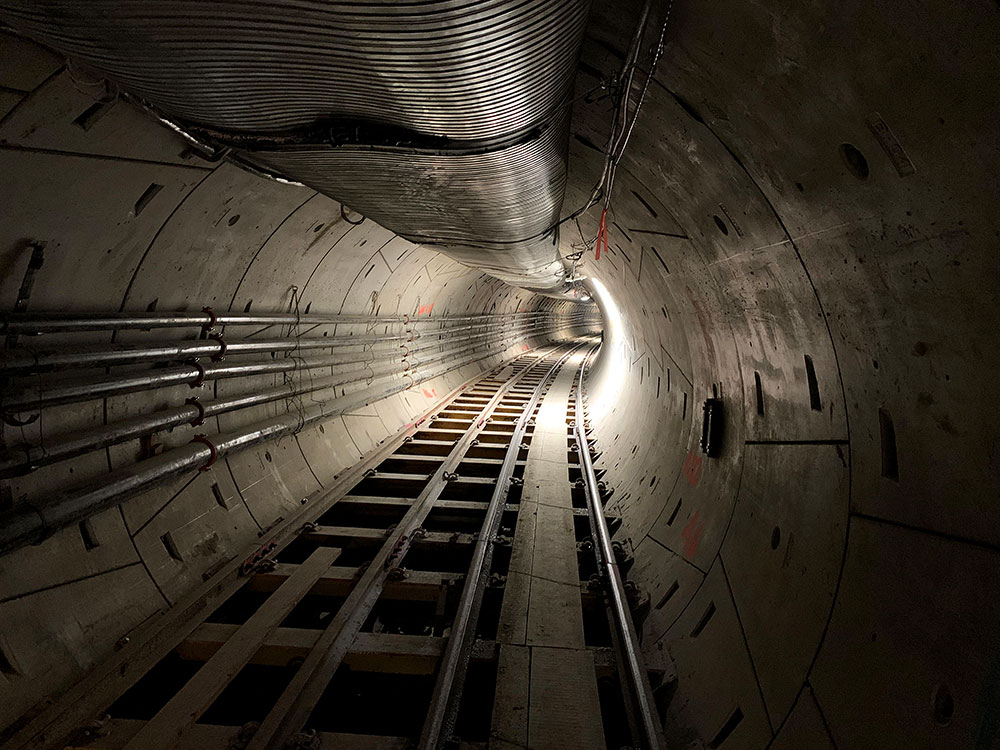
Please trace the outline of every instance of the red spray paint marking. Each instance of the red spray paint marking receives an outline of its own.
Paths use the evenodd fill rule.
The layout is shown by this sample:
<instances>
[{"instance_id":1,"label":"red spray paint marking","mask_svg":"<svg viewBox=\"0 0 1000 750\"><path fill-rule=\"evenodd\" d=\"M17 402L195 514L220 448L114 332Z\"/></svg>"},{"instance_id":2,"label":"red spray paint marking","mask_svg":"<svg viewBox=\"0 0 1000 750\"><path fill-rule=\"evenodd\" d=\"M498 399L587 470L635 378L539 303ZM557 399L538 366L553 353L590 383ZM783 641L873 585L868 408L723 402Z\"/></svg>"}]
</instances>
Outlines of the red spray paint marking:
<instances>
[{"instance_id":1,"label":"red spray paint marking","mask_svg":"<svg viewBox=\"0 0 1000 750\"><path fill-rule=\"evenodd\" d=\"M683 472L688 482L692 487L696 487L700 478L700 473L702 468L703 460L700 456L689 450L684 465Z\"/></svg>"},{"instance_id":2,"label":"red spray paint marking","mask_svg":"<svg viewBox=\"0 0 1000 750\"><path fill-rule=\"evenodd\" d=\"M607 237L607 229L606 222L607 208L602 210L598 233L595 244L595 261L600 259L602 248L606 251L608 246Z\"/></svg>"},{"instance_id":3,"label":"red spray paint marking","mask_svg":"<svg viewBox=\"0 0 1000 750\"><path fill-rule=\"evenodd\" d=\"M433 308L434 302L429 305L423 305L418 308L417 314L419 315L426 314L430 314Z\"/></svg>"},{"instance_id":4,"label":"red spray paint marking","mask_svg":"<svg viewBox=\"0 0 1000 750\"><path fill-rule=\"evenodd\" d=\"M423 395L427 398L437 398L436 389L430 388L432 389L423 388Z\"/></svg>"},{"instance_id":5,"label":"red spray paint marking","mask_svg":"<svg viewBox=\"0 0 1000 750\"><path fill-rule=\"evenodd\" d=\"M682 536L684 540L683 552L683 556L689 559L693 558L697 551L704 528L704 524L699 519L700 512L696 510L689 522L682 531Z\"/></svg>"}]
</instances>

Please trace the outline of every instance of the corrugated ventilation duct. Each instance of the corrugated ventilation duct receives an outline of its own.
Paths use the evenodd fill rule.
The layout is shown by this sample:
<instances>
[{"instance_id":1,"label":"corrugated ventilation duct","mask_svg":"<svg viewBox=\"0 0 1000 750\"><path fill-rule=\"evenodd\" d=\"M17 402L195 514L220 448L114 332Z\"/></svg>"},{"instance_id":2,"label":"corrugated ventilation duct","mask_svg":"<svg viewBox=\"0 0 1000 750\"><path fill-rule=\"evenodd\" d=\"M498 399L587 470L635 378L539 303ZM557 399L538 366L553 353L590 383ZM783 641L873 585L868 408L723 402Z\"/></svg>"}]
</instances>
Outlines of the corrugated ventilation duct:
<instances>
[{"instance_id":1,"label":"corrugated ventilation duct","mask_svg":"<svg viewBox=\"0 0 1000 750\"><path fill-rule=\"evenodd\" d=\"M363 2L207 0L0 0L0 14L8 24L80 61L198 135L233 148L240 158L316 188L414 242L425 243L510 283L546 293L559 293L566 288L556 233L566 178L567 139L571 91L590 0L446 0L439 2Z\"/></svg>"}]
</instances>

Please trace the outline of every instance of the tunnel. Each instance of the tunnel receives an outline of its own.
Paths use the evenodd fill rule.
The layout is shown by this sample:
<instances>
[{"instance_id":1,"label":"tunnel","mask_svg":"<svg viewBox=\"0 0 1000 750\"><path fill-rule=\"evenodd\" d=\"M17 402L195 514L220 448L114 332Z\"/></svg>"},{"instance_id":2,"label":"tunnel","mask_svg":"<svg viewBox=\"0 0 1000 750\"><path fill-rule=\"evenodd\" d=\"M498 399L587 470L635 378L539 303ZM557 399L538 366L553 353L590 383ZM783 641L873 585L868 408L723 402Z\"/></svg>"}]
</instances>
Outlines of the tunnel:
<instances>
[{"instance_id":1,"label":"tunnel","mask_svg":"<svg viewBox=\"0 0 1000 750\"><path fill-rule=\"evenodd\" d=\"M0 747L15 749L647 748L749 750L988 749L1000 747L1000 465L996 392L1000 228L1000 6L993 2L894 2L479 0L236 3L228 0L0 0L0 315L5 335L0 417Z\"/></svg>"}]
</instances>

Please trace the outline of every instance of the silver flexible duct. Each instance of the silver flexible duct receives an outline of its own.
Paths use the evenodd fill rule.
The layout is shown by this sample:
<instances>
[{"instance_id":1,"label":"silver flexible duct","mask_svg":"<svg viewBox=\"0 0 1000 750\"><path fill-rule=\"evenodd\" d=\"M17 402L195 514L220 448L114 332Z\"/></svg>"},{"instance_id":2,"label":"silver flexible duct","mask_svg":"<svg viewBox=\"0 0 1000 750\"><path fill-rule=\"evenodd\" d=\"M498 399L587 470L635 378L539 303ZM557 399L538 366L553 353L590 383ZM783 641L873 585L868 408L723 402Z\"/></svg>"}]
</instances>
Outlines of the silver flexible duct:
<instances>
[{"instance_id":1,"label":"silver flexible duct","mask_svg":"<svg viewBox=\"0 0 1000 750\"><path fill-rule=\"evenodd\" d=\"M0 0L0 16L15 28L79 60L204 139L231 147L239 158L322 191L407 238L427 244L510 283L546 293L559 293L567 286L554 235L564 194L569 100L590 0L445 0L416 3L370 2L203 0Z\"/></svg>"}]
</instances>

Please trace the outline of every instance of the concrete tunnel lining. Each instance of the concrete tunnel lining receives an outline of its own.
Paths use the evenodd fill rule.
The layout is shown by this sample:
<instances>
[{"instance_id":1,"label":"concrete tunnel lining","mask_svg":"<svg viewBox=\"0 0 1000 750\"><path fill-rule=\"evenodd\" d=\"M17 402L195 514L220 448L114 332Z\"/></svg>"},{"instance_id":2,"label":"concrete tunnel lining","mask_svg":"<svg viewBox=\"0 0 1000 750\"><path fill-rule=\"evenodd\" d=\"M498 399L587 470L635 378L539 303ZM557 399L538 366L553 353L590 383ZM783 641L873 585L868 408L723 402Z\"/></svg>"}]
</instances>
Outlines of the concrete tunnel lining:
<instances>
[{"instance_id":1,"label":"concrete tunnel lining","mask_svg":"<svg viewBox=\"0 0 1000 750\"><path fill-rule=\"evenodd\" d=\"M995 402L983 398L983 374L996 365L997 223L986 207L997 191L996 5L918 7L904 26L892 8L769 5L726 5L709 15L687 4L672 7L667 48L617 176L607 254L580 264L621 311L620 336L610 337L587 382L590 395L613 393L593 422L605 477L637 560L632 576L650 599L642 639L649 659L669 658L678 679L664 727L672 740L725 748L988 747L995 741L999 616L990 605L999 589ZM0 133L6 210L0 240L7 268L0 283L4 309L13 309L29 258L25 238L47 242L29 308L87 311L201 308L287 310L292 300L314 312L444 314L549 311L552 324L538 337L512 339L492 357L348 416L238 456L93 517L97 546L88 550L75 526L5 559L0 572L0 645L4 700L0 725L10 726L46 696L60 694L114 650L118 640L184 594L218 563L238 554L271 523L456 384L523 349L583 332L559 327L572 306L511 288L371 223L349 224L332 199L198 159L179 138L119 101L84 128L76 121L95 101L56 54L4 32ZM611 115L606 101L585 97L575 101L565 212L587 201ZM9 503L40 496L135 459L137 442L62 462L7 482ZM595 3L584 43L578 93L617 67L634 13ZM147 394L55 408L32 426L3 428L6 444L128 416L147 406ZM699 449L702 404L710 397L722 398L726 419L722 457L706 459ZM598 230L592 211L562 237L564 255ZM281 382L268 377L217 383L219 395ZM220 430L274 413L270 406L220 418ZM159 436L167 448L190 441L192 427ZM155 392L162 403L184 401L187 386ZM167 532L181 545L180 561L161 542Z\"/></svg>"}]
</instances>

